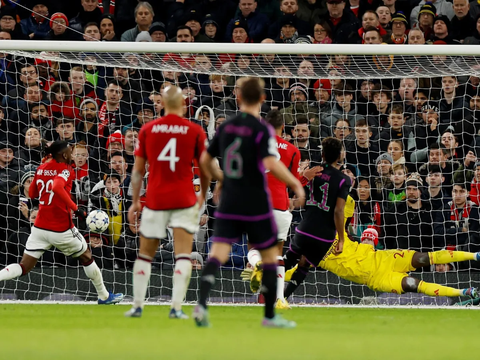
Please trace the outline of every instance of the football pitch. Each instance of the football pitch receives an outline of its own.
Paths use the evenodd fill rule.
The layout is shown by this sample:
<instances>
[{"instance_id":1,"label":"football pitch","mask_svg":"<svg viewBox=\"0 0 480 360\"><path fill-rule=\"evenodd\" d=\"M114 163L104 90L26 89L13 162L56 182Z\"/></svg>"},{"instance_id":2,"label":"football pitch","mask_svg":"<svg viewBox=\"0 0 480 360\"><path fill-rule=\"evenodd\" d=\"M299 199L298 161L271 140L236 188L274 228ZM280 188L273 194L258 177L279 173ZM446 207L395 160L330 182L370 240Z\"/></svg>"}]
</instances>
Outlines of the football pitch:
<instances>
[{"instance_id":1,"label":"football pitch","mask_svg":"<svg viewBox=\"0 0 480 360\"><path fill-rule=\"evenodd\" d=\"M376 308L298 307L283 312L285 317L297 321L297 329L264 329L259 326L263 307L248 307L214 306L210 307L211 328L196 328L192 320L168 320L168 306L146 306L142 318L124 318L123 314L129 306L0 304L0 359L50 359L83 359L87 360L100 359L163 359L253 360L260 359L346 359L351 360L374 359L476 359L480 353L480 311L475 310L395 308ZM184 309L189 316L193 309L189 306Z\"/></svg>"}]
</instances>

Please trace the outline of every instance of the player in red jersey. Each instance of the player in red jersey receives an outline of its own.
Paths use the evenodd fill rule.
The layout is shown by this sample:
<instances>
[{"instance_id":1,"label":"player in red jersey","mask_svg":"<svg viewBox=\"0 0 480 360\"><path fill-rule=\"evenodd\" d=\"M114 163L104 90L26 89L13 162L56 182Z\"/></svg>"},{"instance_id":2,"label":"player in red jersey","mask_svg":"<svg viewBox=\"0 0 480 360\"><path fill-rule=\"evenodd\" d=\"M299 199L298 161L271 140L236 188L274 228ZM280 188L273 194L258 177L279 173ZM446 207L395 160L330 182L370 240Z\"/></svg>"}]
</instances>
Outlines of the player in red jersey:
<instances>
[{"instance_id":1,"label":"player in red jersey","mask_svg":"<svg viewBox=\"0 0 480 360\"><path fill-rule=\"evenodd\" d=\"M198 219L200 204L204 204L206 191L210 180L201 174L201 195L197 199L192 182L193 177L192 164L194 160L198 161L205 148L206 137L202 128L182 117L185 102L181 90L175 86L170 86L165 90L163 99L165 108L165 116L143 126L139 134L135 155L135 163L131 179L133 197L128 216L130 223L134 223L136 214L142 208L139 195L147 161L149 165L149 178L146 195L146 203L143 209L140 230L140 248L138 257L133 268L134 306L124 315L130 317L141 317L146 292L151 272L151 262L159 245L159 241L167 236L166 229L168 225L173 229L175 257L176 261L173 278L172 301L169 318L188 318L181 309L187 291L192 269L191 258L193 235L198 229Z\"/></svg>"},{"instance_id":2,"label":"player in red jersey","mask_svg":"<svg viewBox=\"0 0 480 360\"><path fill-rule=\"evenodd\" d=\"M291 224L292 218L292 214L290 211L290 201L286 184L278 179L269 172L267 176L269 190L270 190L274 216L278 231L278 247L277 284L277 296L276 309L289 309L290 307L288 303L283 296L285 271L283 256L283 247L284 243L287 239ZM298 148L291 143L281 138L284 131L284 122L281 113L277 110L272 110L267 114L266 119L269 124L275 129L279 159L290 171L295 177L300 179L299 173L300 157L300 152ZM255 281L261 267L261 257L259 251L253 248L248 251L248 260L252 267L257 270L252 273L251 284L252 291L256 292L260 286L260 281ZM302 185L307 182L301 181ZM314 172L320 168L315 168Z\"/></svg>"},{"instance_id":3,"label":"player in red jersey","mask_svg":"<svg viewBox=\"0 0 480 360\"><path fill-rule=\"evenodd\" d=\"M30 235L26 243L25 250L20 264L10 264L4 269L0 271L0 281L13 279L26 274L30 272L44 252L54 246L66 255L78 258L83 267L86 274L92 281L97 291L99 304L112 304L120 302L123 298L123 294L114 294L107 291L104 284L101 272L92 257L91 253L85 240L73 224L72 219L72 210L78 217L85 217L86 213L78 208L71 198L70 193L74 175L70 165L72 161L72 149L66 141L55 141L45 151L47 156L37 170L29 190L29 195L31 199L39 198L39 211Z\"/></svg>"}]
</instances>

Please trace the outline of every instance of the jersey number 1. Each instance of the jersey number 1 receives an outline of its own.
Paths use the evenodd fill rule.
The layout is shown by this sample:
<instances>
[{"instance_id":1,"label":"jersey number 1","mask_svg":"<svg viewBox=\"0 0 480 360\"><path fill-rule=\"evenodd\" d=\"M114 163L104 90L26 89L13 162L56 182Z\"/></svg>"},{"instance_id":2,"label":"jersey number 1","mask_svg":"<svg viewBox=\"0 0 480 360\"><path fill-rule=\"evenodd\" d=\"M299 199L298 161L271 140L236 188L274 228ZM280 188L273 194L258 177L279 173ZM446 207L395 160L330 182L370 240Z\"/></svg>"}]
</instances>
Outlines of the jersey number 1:
<instances>
[{"instance_id":1,"label":"jersey number 1","mask_svg":"<svg viewBox=\"0 0 480 360\"><path fill-rule=\"evenodd\" d=\"M158 161L168 161L169 163L170 171L175 172L176 163L180 160L180 158L176 156L176 151L177 139L175 138L171 138L167 143L160 153L157 158Z\"/></svg>"},{"instance_id":2,"label":"jersey number 1","mask_svg":"<svg viewBox=\"0 0 480 360\"><path fill-rule=\"evenodd\" d=\"M44 192L49 195L48 201L47 205L50 205L52 201L54 194L53 190L52 192L53 186L53 181L52 179L47 181L46 184L43 180L39 179L38 179L36 183L40 187L39 192L39 200L40 198L41 199ZM38 204L44 205L46 201L40 200Z\"/></svg>"}]
</instances>

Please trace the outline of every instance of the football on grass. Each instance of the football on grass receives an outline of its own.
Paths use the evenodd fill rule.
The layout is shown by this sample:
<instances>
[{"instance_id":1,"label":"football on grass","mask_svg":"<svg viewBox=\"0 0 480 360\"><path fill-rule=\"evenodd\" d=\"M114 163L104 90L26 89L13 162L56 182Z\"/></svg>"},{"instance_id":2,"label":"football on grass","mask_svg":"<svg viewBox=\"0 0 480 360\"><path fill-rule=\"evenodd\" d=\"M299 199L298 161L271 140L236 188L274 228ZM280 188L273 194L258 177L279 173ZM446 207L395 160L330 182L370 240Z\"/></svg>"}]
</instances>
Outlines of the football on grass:
<instances>
[{"instance_id":1,"label":"football on grass","mask_svg":"<svg viewBox=\"0 0 480 360\"><path fill-rule=\"evenodd\" d=\"M97 233L103 233L108 228L109 224L109 219L108 215L105 211L99 210L94 210L89 213L89 214L86 221L88 227L90 231Z\"/></svg>"}]
</instances>

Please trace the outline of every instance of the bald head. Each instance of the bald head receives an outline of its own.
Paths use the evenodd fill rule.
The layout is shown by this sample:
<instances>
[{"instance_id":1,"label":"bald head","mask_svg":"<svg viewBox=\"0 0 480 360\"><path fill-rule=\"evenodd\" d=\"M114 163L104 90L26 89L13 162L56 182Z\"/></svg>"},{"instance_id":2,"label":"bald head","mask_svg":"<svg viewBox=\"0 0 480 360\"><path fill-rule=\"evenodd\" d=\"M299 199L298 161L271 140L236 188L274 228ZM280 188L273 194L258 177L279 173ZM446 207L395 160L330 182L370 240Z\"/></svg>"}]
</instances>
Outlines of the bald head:
<instances>
[{"instance_id":1,"label":"bald head","mask_svg":"<svg viewBox=\"0 0 480 360\"><path fill-rule=\"evenodd\" d=\"M275 42L274 40L270 38L267 38L263 40L262 39L261 43L270 43L274 44Z\"/></svg>"},{"instance_id":2,"label":"bald head","mask_svg":"<svg viewBox=\"0 0 480 360\"><path fill-rule=\"evenodd\" d=\"M182 90L178 87L174 85L170 85L164 90L163 97L164 106L166 111L175 111L182 110L184 102L184 100Z\"/></svg>"}]
</instances>

